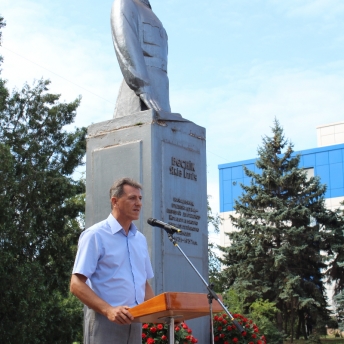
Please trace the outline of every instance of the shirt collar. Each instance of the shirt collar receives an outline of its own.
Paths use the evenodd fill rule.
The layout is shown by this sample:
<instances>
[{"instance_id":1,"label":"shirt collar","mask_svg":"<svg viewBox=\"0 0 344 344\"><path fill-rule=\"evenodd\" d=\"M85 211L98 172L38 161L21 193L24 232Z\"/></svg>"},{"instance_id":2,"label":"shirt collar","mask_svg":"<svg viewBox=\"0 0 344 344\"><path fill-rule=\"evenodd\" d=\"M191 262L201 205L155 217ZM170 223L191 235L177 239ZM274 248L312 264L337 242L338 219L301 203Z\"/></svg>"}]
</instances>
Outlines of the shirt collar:
<instances>
[{"instance_id":1,"label":"shirt collar","mask_svg":"<svg viewBox=\"0 0 344 344\"><path fill-rule=\"evenodd\" d=\"M117 220L116 220L112 214L111 212L107 219L108 223L109 223L112 234L115 234L120 231L123 230L124 233L124 230ZM134 223L131 223L131 225L129 229L129 234L134 235L136 235L137 230L138 230Z\"/></svg>"}]
</instances>

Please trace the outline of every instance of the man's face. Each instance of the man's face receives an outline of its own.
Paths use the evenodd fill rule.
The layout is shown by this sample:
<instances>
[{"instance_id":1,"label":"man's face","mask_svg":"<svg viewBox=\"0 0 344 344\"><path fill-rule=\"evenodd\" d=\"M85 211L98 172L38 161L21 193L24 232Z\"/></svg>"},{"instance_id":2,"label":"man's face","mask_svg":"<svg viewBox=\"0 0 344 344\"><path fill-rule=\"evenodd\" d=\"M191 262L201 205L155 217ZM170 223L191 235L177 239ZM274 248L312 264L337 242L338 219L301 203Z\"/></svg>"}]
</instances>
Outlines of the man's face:
<instances>
[{"instance_id":1,"label":"man's face","mask_svg":"<svg viewBox=\"0 0 344 344\"><path fill-rule=\"evenodd\" d=\"M140 212L142 205L142 199L141 190L133 187L129 185L124 185L123 190L124 191L123 195L119 198L114 197L112 198L113 210L117 216L116 217L118 220L131 221L139 219Z\"/></svg>"}]
</instances>

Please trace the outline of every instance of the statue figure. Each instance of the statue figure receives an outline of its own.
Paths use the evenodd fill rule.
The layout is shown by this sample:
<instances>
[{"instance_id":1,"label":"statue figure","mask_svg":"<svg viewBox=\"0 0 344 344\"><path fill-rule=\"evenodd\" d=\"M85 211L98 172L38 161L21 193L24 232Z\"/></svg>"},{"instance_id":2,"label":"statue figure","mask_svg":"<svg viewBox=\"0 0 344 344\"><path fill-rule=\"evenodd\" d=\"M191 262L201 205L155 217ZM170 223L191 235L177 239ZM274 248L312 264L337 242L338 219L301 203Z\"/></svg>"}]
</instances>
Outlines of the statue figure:
<instances>
[{"instance_id":1,"label":"statue figure","mask_svg":"<svg viewBox=\"0 0 344 344\"><path fill-rule=\"evenodd\" d=\"M171 112L169 101L169 82L167 74L167 55L168 51L167 40L167 34L161 22L153 12L150 5L149 0L114 0L111 13L111 24L114 47L116 54L124 79L121 85L115 109L114 117L120 117L149 109L153 109L157 111Z\"/></svg>"}]
</instances>

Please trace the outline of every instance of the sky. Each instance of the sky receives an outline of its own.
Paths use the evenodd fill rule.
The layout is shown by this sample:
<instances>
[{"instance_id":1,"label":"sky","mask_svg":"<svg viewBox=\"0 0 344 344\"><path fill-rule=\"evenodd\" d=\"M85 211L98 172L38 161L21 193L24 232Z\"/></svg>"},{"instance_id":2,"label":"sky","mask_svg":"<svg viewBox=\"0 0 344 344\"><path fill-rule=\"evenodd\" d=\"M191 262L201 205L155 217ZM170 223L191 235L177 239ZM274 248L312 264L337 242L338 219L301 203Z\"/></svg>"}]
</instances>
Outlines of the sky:
<instances>
[{"instance_id":1,"label":"sky","mask_svg":"<svg viewBox=\"0 0 344 344\"><path fill-rule=\"evenodd\" d=\"M207 129L207 192L211 196L210 203L215 214L219 211L219 194L218 165L235 161L255 158L263 136L270 134L275 117L284 129L286 138L293 142L295 151L316 147L316 128L320 125L344 121L344 0L193 0L150 0L153 10L162 22L168 34L169 47L168 72L170 83L171 110ZM51 79L50 91L61 95L61 101L71 101L81 95L82 102L77 114L75 126L86 126L112 118L119 87L122 77L116 58L112 42L110 24L110 12L113 1L67 0L52 1L42 0L1 0L0 13L8 24L3 30L2 46L0 52L3 57L2 76L7 82L10 89L22 87L26 81L31 86L37 78Z\"/></svg>"}]
</instances>

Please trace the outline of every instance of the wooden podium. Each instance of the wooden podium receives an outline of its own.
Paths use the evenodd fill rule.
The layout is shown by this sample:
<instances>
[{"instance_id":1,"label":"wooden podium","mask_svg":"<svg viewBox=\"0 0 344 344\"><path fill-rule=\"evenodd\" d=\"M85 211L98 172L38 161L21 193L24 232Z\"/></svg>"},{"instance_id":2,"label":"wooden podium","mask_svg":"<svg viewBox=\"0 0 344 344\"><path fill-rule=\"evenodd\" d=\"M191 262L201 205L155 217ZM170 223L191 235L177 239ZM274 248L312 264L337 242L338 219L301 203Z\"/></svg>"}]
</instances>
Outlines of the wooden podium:
<instances>
[{"instance_id":1,"label":"wooden podium","mask_svg":"<svg viewBox=\"0 0 344 344\"><path fill-rule=\"evenodd\" d=\"M130 309L130 313L135 317L134 322L139 322L143 323L147 322L158 323L168 323L169 327L169 343L174 344L174 321L177 320L179 322L199 317L206 316L210 314L209 304L207 294L179 292L165 292ZM223 311L222 306L215 299L212 305L212 309L213 313L218 313Z\"/></svg>"}]
</instances>

